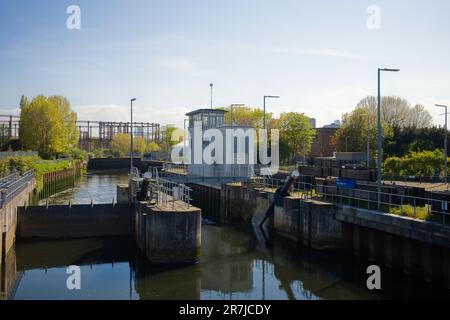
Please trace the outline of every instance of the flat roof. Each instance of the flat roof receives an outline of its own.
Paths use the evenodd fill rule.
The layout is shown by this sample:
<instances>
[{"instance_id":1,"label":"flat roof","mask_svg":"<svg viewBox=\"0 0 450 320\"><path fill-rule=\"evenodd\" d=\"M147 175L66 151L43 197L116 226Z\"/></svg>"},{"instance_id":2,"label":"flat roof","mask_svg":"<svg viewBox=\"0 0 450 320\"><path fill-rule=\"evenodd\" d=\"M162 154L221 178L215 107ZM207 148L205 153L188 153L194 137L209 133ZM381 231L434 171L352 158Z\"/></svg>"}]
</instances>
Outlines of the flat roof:
<instances>
[{"instance_id":1,"label":"flat roof","mask_svg":"<svg viewBox=\"0 0 450 320\"><path fill-rule=\"evenodd\" d=\"M189 116L200 113L217 113L224 114L228 112L229 111L217 109L198 109L185 114L187 115L185 116Z\"/></svg>"}]
</instances>

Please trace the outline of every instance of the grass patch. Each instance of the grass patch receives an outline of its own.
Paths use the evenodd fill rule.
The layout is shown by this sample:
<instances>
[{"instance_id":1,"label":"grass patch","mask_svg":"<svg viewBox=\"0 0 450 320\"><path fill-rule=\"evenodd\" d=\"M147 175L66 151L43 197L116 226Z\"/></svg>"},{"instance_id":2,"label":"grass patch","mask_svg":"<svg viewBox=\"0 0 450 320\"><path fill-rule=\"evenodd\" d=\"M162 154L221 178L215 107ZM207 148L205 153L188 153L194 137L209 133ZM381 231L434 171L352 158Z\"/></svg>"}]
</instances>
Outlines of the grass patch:
<instances>
[{"instance_id":1,"label":"grass patch","mask_svg":"<svg viewBox=\"0 0 450 320\"><path fill-rule=\"evenodd\" d=\"M423 220L430 220L431 218L431 207L430 205L426 205L423 207L417 207L416 206L415 211L413 206L409 205L402 205L404 206L394 207L396 208L391 208L390 213L396 215L409 217L418 219Z\"/></svg>"}]
</instances>

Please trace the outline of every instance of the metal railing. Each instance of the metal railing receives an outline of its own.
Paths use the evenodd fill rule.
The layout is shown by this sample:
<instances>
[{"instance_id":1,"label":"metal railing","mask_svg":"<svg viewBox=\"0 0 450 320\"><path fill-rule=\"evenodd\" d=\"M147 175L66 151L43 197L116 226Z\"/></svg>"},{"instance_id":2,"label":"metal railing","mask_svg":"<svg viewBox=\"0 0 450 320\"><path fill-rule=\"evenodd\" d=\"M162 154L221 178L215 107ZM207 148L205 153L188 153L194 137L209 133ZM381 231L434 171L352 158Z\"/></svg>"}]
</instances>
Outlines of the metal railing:
<instances>
[{"instance_id":1,"label":"metal railing","mask_svg":"<svg viewBox=\"0 0 450 320\"><path fill-rule=\"evenodd\" d=\"M435 176L405 175L383 175L382 179L386 181L392 181L409 182L430 183L444 183L445 181L445 177L443 176Z\"/></svg>"},{"instance_id":2,"label":"metal railing","mask_svg":"<svg viewBox=\"0 0 450 320\"><path fill-rule=\"evenodd\" d=\"M336 185L320 185L309 183L296 181L292 186L290 191L292 195L299 196L304 199L313 199L326 201L341 205L349 206L402 216L406 216L417 219L428 220L441 223L445 225L450 223L450 201L392 193L380 192L381 200L378 204L378 191L363 189L350 189L337 187ZM272 178L273 179L265 179L262 188L266 189L270 189L274 192L284 185L285 180Z\"/></svg>"},{"instance_id":3,"label":"metal railing","mask_svg":"<svg viewBox=\"0 0 450 320\"><path fill-rule=\"evenodd\" d=\"M8 185L16 181L19 177L19 173L20 172L16 171L4 177L0 178L0 188L3 188Z\"/></svg>"},{"instance_id":4,"label":"metal railing","mask_svg":"<svg viewBox=\"0 0 450 320\"><path fill-rule=\"evenodd\" d=\"M28 151L3 151L5 152L0 152L0 159L8 158L13 157L22 157L26 156L31 157L36 157L38 156L38 152Z\"/></svg>"},{"instance_id":5,"label":"metal railing","mask_svg":"<svg viewBox=\"0 0 450 320\"><path fill-rule=\"evenodd\" d=\"M163 170L166 172L171 173L186 174L187 172L187 165L183 164L171 163L163 163Z\"/></svg>"},{"instance_id":6,"label":"metal railing","mask_svg":"<svg viewBox=\"0 0 450 320\"><path fill-rule=\"evenodd\" d=\"M24 189L33 178L33 171L29 171L25 172L22 176L16 175L14 181L9 175L7 182L6 182L0 186L0 208L3 208L5 204L9 202L13 198L20 192Z\"/></svg>"},{"instance_id":7,"label":"metal railing","mask_svg":"<svg viewBox=\"0 0 450 320\"><path fill-rule=\"evenodd\" d=\"M157 170L153 174L154 182L150 184L152 192L156 194L156 200L158 204L162 204L163 206L167 206L171 205L175 209L175 204L178 200L182 202L189 208L191 205L191 200L192 202L191 193L192 189L184 184L179 184L169 180L160 177Z\"/></svg>"}]
</instances>

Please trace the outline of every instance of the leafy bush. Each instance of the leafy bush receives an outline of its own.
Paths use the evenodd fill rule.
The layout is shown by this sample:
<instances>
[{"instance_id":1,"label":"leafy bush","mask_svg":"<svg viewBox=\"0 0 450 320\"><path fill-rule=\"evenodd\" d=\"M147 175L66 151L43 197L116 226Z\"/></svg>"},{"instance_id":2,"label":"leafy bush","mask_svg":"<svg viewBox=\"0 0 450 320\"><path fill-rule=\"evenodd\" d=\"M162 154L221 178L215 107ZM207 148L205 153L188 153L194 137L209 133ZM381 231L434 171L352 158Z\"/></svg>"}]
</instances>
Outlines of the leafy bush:
<instances>
[{"instance_id":1,"label":"leafy bush","mask_svg":"<svg viewBox=\"0 0 450 320\"><path fill-rule=\"evenodd\" d=\"M434 151L411 152L404 157L401 158L397 157L393 157L387 158L384 162L384 174L393 175L404 175L427 176L434 176L436 167L442 174L444 167L444 156L442 151L438 149Z\"/></svg>"},{"instance_id":2,"label":"leafy bush","mask_svg":"<svg viewBox=\"0 0 450 320\"><path fill-rule=\"evenodd\" d=\"M61 157L63 158L67 158L75 160L79 160L86 161L88 158L88 153L85 151L78 148L73 148L68 151L62 154Z\"/></svg>"},{"instance_id":3,"label":"leafy bush","mask_svg":"<svg viewBox=\"0 0 450 320\"><path fill-rule=\"evenodd\" d=\"M423 207L416 207L416 211L414 215L414 207L410 205L402 205L404 206L392 208L390 212L390 213L401 216L405 216L422 220L429 220L431 217L431 209L430 205L426 205Z\"/></svg>"},{"instance_id":4,"label":"leafy bush","mask_svg":"<svg viewBox=\"0 0 450 320\"><path fill-rule=\"evenodd\" d=\"M76 162L69 160L43 160L38 157L23 156L25 157L13 157L5 158L0 160L0 175L5 176L11 173L11 172L18 171L22 174L27 171L33 170L36 182L36 191L38 192L42 189L43 185L43 175L46 173L60 170L72 167Z\"/></svg>"}]
</instances>

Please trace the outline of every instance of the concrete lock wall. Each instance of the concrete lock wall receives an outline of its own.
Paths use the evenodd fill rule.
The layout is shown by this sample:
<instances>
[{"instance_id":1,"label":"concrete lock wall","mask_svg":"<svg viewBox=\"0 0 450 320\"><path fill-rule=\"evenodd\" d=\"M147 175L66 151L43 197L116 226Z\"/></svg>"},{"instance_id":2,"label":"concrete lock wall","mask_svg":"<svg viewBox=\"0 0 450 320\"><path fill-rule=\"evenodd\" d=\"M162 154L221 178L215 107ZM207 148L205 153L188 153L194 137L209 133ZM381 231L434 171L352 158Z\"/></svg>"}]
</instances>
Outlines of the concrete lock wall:
<instances>
[{"instance_id":1,"label":"concrete lock wall","mask_svg":"<svg viewBox=\"0 0 450 320\"><path fill-rule=\"evenodd\" d=\"M136 211L135 216L135 228L136 232L135 237L138 246L150 262L160 264L171 264L190 263L198 261L200 256L201 240L201 210L195 207L185 208L182 210L172 211L168 208L161 208L157 206L149 206L142 201Z\"/></svg>"},{"instance_id":2,"label":"concrete lock wall","mask_svg":"<svg viewBox=\"0 0 450 320\"><path fill-rule=\"evenodd\" d=\"M31 203L33 192L35 185L35 180L33 179L13 198L8 202L4 204L0 211L0 265L4 259L5 260L8 253L12 247L15 241L17 224L17 208L20 206L27 206Z\"/></svg>"},{"instance_id":3,"label":"concrete lock wall","mask_svg":"<svg viewBox=\"0 0 450 320\"><path fill-rule=\"evenodd\" d=\"M320 250L333 249L339 248L342 234L342 226L340 222L335 219L337 208L333 204L310 200L304 201L298 198L290 197L283 198L283 206L275 206L273 226L276 232L281 235L294 241L300 242L309 247Z\"/></svg>"},{"instance_id":4,"label":"concrete lock wall","mask_svg":"<svg viewBox=\"0 0 450 320\"><path fill-rule=\"evenodd\" d=\"M95 237L111 236L132 235L133 230L132 223L132 210L133 206L129 204L98 204L96 205L80 205L48 206L38 206L23 208L19 208L17 236L21 239L65 239Z\"/></svg>"},{"instance_id":5,"label":"concrete lock wall","mask_svg":"<svg viewBox=\"0 0 450 320\"><path fill-rule=\"evenodd\" d=\"M274 214L268 223L276 233L286 238L312 248L320 250L335 250L345 252L377 264L401 271L409 275L422 276L425 280L450 287L450 228L433 222L416 220L411 218L379 213L375 211L360 209L340 204L335 204L313 200L303 200L293 197L284 197L282 202L277 204L274 209ZM221 203L223 220L229 223L238 223L260 221L273 198L273 193L262 192L235 185L222 186Z\"/></svg>"},{"instance_id":6,"label":"concrete lock wall","mask_svg":"<svg viewBox=\"0 0 450 320\"><path fill-rule=\"evenodd\" d=\"M274 199L274 192L262 192L237 185L231 184L227 185L222 185L220 197L220 219L219 223L255 223L261 221L264 217L267 208Z\"/></svg>"},{"instance_id":7,"label":"concrete lock wall","mask_svg":"<svg viewBox=\"0 0 450 320\"><path fill-rule=\"evenodd\" d=\"M93 158L89 160L88 165L88 170L112 170L123 169L125 170L130 168L130 157L124 157L122 158ZM133 166L139 168L140 172L147 171L148 167L154 167L160 170L163 165L163 161L151 160L144 160L139 157L133 157Z\"/></svg>"},{"instance_id":8,"label":"concrete lock wall","mask_svg":"<svg viewBox=\"0 0 450 320\"><path fill-rule=\"evenodd\" d=\"M129 201L129 188L127 184L118 184L117 187L117 202L120 203L128 203Z\"/></svg>"}]
</instances>

